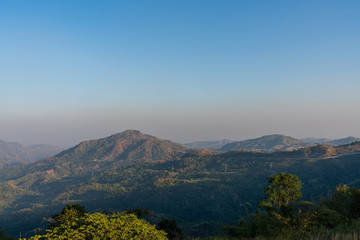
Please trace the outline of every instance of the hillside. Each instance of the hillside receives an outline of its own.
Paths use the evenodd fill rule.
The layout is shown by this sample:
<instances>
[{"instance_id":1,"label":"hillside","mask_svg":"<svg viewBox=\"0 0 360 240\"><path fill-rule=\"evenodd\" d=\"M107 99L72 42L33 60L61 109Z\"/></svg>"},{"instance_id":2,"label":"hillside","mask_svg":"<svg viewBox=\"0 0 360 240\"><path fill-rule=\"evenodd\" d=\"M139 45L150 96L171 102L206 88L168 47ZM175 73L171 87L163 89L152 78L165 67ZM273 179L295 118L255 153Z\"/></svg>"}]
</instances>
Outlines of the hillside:
<instances>
[{"instance_id":1,"label":"hillside","mask_svg":"<svg viewBox=\"0 0 360 240\"><path fill-rule=\"evenodd\" d=\"M326 144L338 146L341 145L350 144L354 142L360 141L360 138L352 137L347 137L345 138L337 139L324 143Z\"/></svg>"},{"instance_id":2,"label":"hillside","mask_svg":"<svg viewBox=\"0 0 360 240\"><path fill-rule=\"evenodd\" d=\"M87 141L59 154L53 158L32 164L8 168L0 172L0 224L11 233L30 230L36 226L44 226L43 217L52 215L69 202L83 204L89 211L100 210L107 211L128 209L138 207L147 207L159 215L177 219L189 235L198 236L215 233L222 223L235 224L245 211L241 204L248 202L254 206L261 197L263 188L266 184L268 176L285 171L299 175L306 186L305 199L318 199L340 183L355 186L360 186L359 176L360 172L360 143L337 147L321 146L311 147L290 152L276 152L272 153L232 151L224 153L208 150L189 150L185 147L131 130L102 139ZM157 156L158 161L150 160L151 156Z\"/></svg>"},{"instance_id":3,"label":"hillside","mask_svg":"<svg viewBox=\"0 0 360 240\"><path fill-rule=\"evenodd\" d=\"M325 144L331 146L338 146L348 144L350 144L357 141L360 141L360 138L354 137L347 137L345 138L334 139L320 138L306 138L302 139L303 141L311 143L321 144Z\"/></svg>"},{"instance_id":4,"label":"hillside","mask_svg":"<svg viewBox=\"0 0 360 240\"><path fill-rule=\"evenodd\" d=\"M310 146L314 144L305 142L301 140L294 138L278 134L268 135L258 138L241 141L226 144L218 150L223 151L239 150L252 151L263 151L267 152L282 151L290 151L304 147Z\"/></svg>"},{"instance_id":5,"label":"hillside","mask_svg":"<svg viewBox=\"0 0 360 240\"><path fill-rule=\"evenodd\" d=\"M226 139L222 139L224 140L208 141L197 141L189 143L183 144L186 146L190 148L196 149L207 148L205 149L217 150L224 146L225 145L229 143L233 142L235 141L228 140Z\"/></svg>"},{"instance_id":6,"label":"hillside","mask_svg":"<svg viewBox=\"0 0 360 240\"><path fill-rule=\"evenodd\" d=\"M61 148L49 145L35 145L27 147L15 142L8 142L0 140L0 167L5 166L34 162L40 160L53 156L58 153L62 150Z\"/></svg>"},{"instance_id":7,"label":"hillside","mask_svg":"<svg viewBox=\"0 0 360 240\"><path fill-rule=\"evenodd\" d=\"M98 164L105 165L112 164L115 166L120 166L145 161L172 160L178 158L189 150L184 146L167 140L163 140L152 136L143 134L139 131L135 130L128 130L105 138L95 140L85 141L74 147L60 153L55 156L50 161L85 164L95 165L97 167L101 166Z\"/></svg>"},{"instance_id":8,"label":"hillside","mask_svg":"<svg viewBox=\"0 0 360 240\"><path fill-rule=\"evenodd\" d=\"M75 175L75 176L90 174L108 169L113 169L124 166L147 161L163 161L179 159L184 154L190 150L186 147L181 145L167 140L163 140L152 136L143 134L135 130L128 130L121 133L115 134L111 136L100 139L84 141L74 147L59 153L53 157L42 160L26 166L21 166L9 169L0 173L0 180L10 178L16 176L25 176L30 173L36 172L38 177L45 181L52 181Z\"/></svg>"}]
</instances>

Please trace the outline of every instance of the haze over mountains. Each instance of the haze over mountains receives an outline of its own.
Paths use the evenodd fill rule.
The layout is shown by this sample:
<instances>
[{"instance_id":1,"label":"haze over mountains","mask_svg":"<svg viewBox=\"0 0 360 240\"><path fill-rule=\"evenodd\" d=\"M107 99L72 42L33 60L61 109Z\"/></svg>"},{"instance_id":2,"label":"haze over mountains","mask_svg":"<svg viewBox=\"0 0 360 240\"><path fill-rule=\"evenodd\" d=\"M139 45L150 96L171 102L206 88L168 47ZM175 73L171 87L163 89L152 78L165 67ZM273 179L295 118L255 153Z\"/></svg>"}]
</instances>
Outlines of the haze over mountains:
<instances>
[{"instance_id":1,"label":"haze over mountains","mask_svg":"<svg viewBox=\"0 0 360 240\"><path fill-rule=\"evenodd\" d=\"M55 146L40 144L41 145L24 146L18 143L14 142L8 142L0 140L0 167L5 166L17 164L29 163L44 159L52 156L58 153L64 149Z\"/></svg>"},{"instance_id":2,"label":"haze over mountains","mask_svg":"<svg viewBox=\"0 0 360 240\"><path fill-rule=\"evenodd\" d=\"M199 141L183 144L188 147L196 149L205 148L213 150L226 151L236 150L253 151L263 151L267 152L282 151L290 151L304 147L310 146L314 146L316 144L323 144L331 146L337 146L352 143L360 140L360 138L352 137L343 138L339 139L315 138L311 137L310 138L298 139L291 137L279 134L271 134L273 135L268 135L257 138L240 141L234 141L225 139L216 141Z\"/></svg>"},{"instance_id":3,"label":"haze over mountains","mask_svg":"<svg viewBox=\"0 0 360 240\"><path fill-rule=\"evenodd\" d=\"M354 142L360 141L360 138L356 137L349 136L349 137L335 139L323 138L318 138L312 137L300 139L305 142L319 144L323 144L331 146L337 146L346 144L350 144Z\"/></svg>"},{"instance_id":4,"label":"haze over mountains","mask_svg":"<svg viewBox=\"0 0 360 240\"><path fill-rule=\"evenodd\" d=\"M222 139L224 140L206 141L197 141L189 143L185 143L184 145L190 148L196 149L205 148L213 150L217 150L224 146L225 145L229 143L234 142L234 141L226 139Z\"/></svg>"}]
</instances>

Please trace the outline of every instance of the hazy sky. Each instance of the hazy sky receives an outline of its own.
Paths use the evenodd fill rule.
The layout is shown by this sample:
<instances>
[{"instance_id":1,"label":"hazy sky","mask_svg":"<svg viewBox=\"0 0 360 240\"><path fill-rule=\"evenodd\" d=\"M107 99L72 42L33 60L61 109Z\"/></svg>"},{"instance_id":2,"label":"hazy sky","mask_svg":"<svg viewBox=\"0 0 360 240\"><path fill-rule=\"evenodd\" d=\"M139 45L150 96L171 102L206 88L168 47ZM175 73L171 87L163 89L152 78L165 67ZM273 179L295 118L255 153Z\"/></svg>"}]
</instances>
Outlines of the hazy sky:
<instances>
[{"instance_id":1,"label":"hazy sky","mask_svg":"<svg viewBox=\"0 0 360 240\"><path fill-rule=\"evenodd\" d=\"M137 129L145 133L183 143L198 140L232 139L239 140L275 133L279 133L296 137L331 137L360 136L360 0L337 1L325 0L277 1L259 0L158 0L117 1L103 0L1 0L0 8L0 139L25 144L45 143L63 146L71 146L83 140L103 137L129 129Z\"/></svg>"}]
</instances>

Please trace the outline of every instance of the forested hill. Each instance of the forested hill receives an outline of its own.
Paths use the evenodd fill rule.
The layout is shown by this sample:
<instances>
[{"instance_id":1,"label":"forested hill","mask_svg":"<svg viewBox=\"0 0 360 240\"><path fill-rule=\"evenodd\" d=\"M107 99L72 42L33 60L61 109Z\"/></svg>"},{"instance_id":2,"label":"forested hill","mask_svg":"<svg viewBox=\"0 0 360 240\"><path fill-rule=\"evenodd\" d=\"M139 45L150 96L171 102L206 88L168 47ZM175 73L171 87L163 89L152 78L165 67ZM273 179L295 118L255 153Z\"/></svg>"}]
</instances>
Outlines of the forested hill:
<instances>
[{"instance_id":1,"label":"forested hill","mask_svg":"<svg viewBox=\"0 0 360 240\"><path fill-rule=\"evenodd\" d=\"M163 140L149 135L143 134L139 131L135 130L129 130L104 138L95 140L85 141L74 147L66 151L60 153L54 157L54 160L68 162L91 162L104 164L107 163L112 163L117 166L130 164L143 161L173 160L180 157L189 150L187 147L167 140Z\"/></svg>"},{"instance_id":2,"label":"forested hill","mask_svg":"<svg viewBox=\"0 0 360 240\"><path fill-rule=\"evenodd\" d=\"M103 171L106 169L120 167L146 161L162 161L179 159L184 153L191 151L186 147L181 145L167 140L163 140L149 135L143 134L136 130L129 130L116 134L100 139L85 141L72 148L59 153L53 157L42 160L32 164L0 170L0 179L14 178L26 175L30 173L47 173L42 177L58 179L75 175L91 174L95 171Z\"/></svg>"},{"instance_id":3,"label":"forested hill","mask_svg":"<svg viewBox=\"0 0 360 240\"><path fill-rule=\"evenodd\" d=\"M309 146L313 146L314 144L303 141L302 140L278 134L268 135L258 138L235 142L229 143L225 145L218 150L222 151L241 150L254 151L263 151L267 152L282 151L289 151Z\"/></svg>"},{"instance_id":4,"label":"forested hill","mask_svg":"<svg viewBox=\"0 0 360 240\"><path fill-rule=\"evenodd\" d=\"M319 200L321 196L325 196L339 184L360 187L360 142L338 147L318 146L290 152L277 152L271 153L238 151L222 152L207 150L191 150L181 145L143 134L137 131L130 130L107 138L83 142L77 146L59 154L53 158L27 165L13 167L0 170L0 226L13 235L31 230L35 227L44 226L43 217L49 217L57 212L68 203L80 203L90 211L104 211L121 210L139 207L149 208L159 216L176 219L188 234L195 236L211 235L223 224L235 224L246 211L244 204L248 202L255 206L257 201L262 197L263 189L267 182L267 177L284 171L298 175L305 185L304 198Z\"/></svg>"},{"instance_id":5,"label":"forested hill","mask_svg":"<svg viewBox=\"0 0 360 240\"><path fill-rule=\"evenodd\" d=\"M0 167L5 166L34 162L40 160L53 156L64 149L54 146L48 145L42 145L24 146L18 143L14 142L8 142L0 140Z\"/></svg>"}]
</instances>

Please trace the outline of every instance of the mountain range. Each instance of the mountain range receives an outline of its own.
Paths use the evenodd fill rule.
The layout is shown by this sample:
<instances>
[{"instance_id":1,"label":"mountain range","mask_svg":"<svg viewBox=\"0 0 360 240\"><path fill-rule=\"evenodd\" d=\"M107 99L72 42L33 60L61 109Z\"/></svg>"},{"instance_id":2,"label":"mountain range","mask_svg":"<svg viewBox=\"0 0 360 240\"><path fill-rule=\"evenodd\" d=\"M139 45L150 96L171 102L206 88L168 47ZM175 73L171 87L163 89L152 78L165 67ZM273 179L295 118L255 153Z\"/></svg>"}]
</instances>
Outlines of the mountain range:
<instances>
[{"instance_id":1,"label":"mountain range","mask_svg":"<svg viewBox=\"0 0 360 240\"><path fill-rule=\"evenodd\" d=\"M271 134L273 135L268 135L257 138L240 141L235 141L224 139L225 140L205 141L199 141L183 144L189 148L198 149L204 148L208 149L222 151L238 150L251 151L263 151L267 152L282 151L290 151L304 147L310 146L314 146L316 144L323 144L331 146L336 146L353 143L353 142L360 141L360 138L352 137L342 138L338 139L318 138L310 138L298 139L291 137L279 134Z\"/></svg>"},{"instance_id":2,"label":"mountain range","mask_svg":"<svg viewBox=\"0 0 360 240\"><path fill-rule=\"evenodd\" d=\"M332 146L337 146L341 145L350 144L354 142L360 141L360 138L354 137L349 136L349 137L337 139L318 138L307 138L301 139L306 142L320 144L324 144Z\"/></svg>"},{"instance_id":3,"label":"mountain range","mask_svg":"<svg viewBox=\"0 0 360 240\"><path fill-rule=\"evenodd\" d=\"M313 145L315 144L305 142L299 139L294 138L278 134L274 134L272 135L268 135L258 138L241 141L229 143L225 145L218 150L223 151L240 150L251 151L263 151L267 152L282 151L290 151L309 146Z\"/></svg>"},{"instance_id":4,"label":"mountain range","mask_svg":"<svg viewBox=\"0 0 360 240\"><path fill-rule=\"evenodd\" d=\"M318 199L340 183L360 187L359 173L360 142L335 147L326 145L309 146L293 151L278 151L270 153L235 150L225 152L202 149L196 150L134 130L129 130L124 132L100 139L85 141L52 157L37 162L0 169L0 226L6 228L8 232L17 235L20 231L24 233L36 227L45 226L44 217L50 217L68 203L80 203L91 211L116 211L139 207L149 208L156 214L155 218L166 218L177 219L188 235L197 236L212 234L223 224L235 224L240 217L245 214L242 204L248 202L254 205L261 198L267 177L285 171L299 175L307 189L304 193L305 199ZM303 144L281 135L275 137L283 140L272 146L284 145L288 142Z\"/></svg>"},{"instance_id":5,"label":"mountain range","mask_svg":"<svg viewBox=\"0 0 360 240\"><path fill-rule=\"evenodd\" d=\"M47 145L40 145L24 146L18 143L14 142L8 142L0 140L0 167L5 166L9 166L18 164L29 163L44 159L52 156L58 153L64 149L55 146Z\"/></svg>"}]
</instances>

